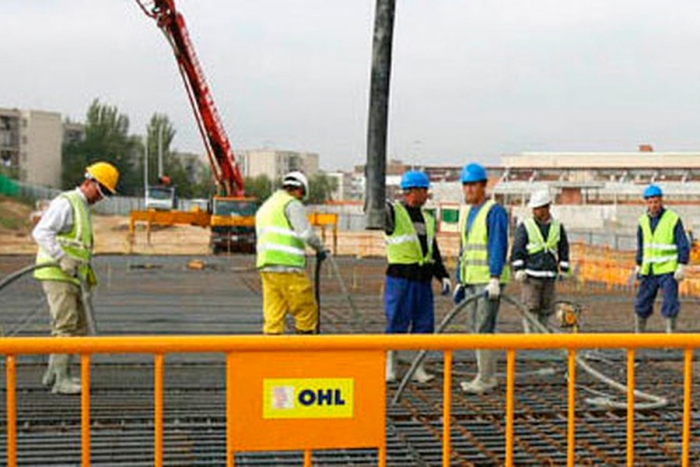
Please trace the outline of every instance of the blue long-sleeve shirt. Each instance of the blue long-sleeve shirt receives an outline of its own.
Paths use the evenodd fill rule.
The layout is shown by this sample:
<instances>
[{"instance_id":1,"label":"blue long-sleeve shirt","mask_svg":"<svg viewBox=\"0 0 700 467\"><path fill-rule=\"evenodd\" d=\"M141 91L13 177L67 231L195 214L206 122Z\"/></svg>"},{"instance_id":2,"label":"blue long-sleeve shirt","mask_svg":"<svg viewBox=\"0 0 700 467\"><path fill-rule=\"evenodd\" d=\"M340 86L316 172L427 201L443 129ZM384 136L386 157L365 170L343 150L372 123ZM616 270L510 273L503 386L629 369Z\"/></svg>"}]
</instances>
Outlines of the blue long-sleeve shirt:
<instances>
[{"instance_id":1,"label":"blue long-sleeve shirt","mask_svg":"<svg viewBox=\"0 0 700 467\"><path fill-rule=\"evenodd\" d=\"M500 277L506 262L508 246L508 215L504 208L499 204L495 204L488 213L486 218L487 230L487 247L489 267L489 273L491 277ZM466 232L469 232L478 213L485 203L480 204L482 205L470 208L466 221ZM460 247L459 261L457 267L457 280L461 281L460 266L462 254Z\"/></svg>"},{"instance_id":2,"label":"blue long-sleeve shirt","mask_svg":"<svg viewBox=\"0 0 700 467\"><path fill-rule=\"evenodd\" d=\"M677 247L678 255L678 262L681 264L687 265L689 261L690 251L690 246L680 217L674 228L674 243ZM638 226L637 233L637 241L636 264L641 266L643 258L644 243L643 236L643 232L641 226ZM652 233L654 232L663 214L666 210L662 208L657 216L651 217L650 215L650 224Z\"/></svg>"}]
</instances>

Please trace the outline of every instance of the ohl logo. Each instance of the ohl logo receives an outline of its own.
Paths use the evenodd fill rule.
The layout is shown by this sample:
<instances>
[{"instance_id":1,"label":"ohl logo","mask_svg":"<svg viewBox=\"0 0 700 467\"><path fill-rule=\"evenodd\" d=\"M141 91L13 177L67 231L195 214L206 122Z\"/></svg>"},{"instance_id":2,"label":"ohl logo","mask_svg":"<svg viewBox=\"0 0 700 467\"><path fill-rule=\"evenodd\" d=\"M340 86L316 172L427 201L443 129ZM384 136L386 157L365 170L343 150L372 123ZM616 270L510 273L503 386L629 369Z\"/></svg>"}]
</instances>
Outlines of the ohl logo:
<instances>
[{"instance_id":1,"label":"ohl logo","mask_svg":"<svg viewBox=\"0 0 700 467\"><path fill-rule=\"evenodd\" d=\"M263 407L263 418L349 418L353 417L354 387L354 380L350 378L333 378L331 379L265 379L263 383L264 402Z\"/></svg>"}]
</instances>

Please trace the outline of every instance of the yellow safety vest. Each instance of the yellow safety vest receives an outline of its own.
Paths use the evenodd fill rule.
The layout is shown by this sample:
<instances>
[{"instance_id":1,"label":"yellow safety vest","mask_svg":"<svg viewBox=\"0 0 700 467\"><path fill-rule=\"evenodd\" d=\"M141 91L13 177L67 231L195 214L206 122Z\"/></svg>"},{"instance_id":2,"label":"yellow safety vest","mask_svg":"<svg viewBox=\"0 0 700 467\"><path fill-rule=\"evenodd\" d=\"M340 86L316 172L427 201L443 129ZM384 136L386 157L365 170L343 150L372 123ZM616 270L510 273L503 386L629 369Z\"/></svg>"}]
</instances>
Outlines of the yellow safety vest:
<instances>
[{"instance_id":1,"label":"yellow safety vest","mask_svg":"<svg viewBox=\"0 0 700 467\"><path fill-rule=\"evenodd\" d=\"M73 222L70 232L57 234L57 240L66 255L81 262L78 272L79 277L90 285L96 285L95 275L90 263L92 255L93 243L93 234L89 211L85 202L75 190L58 195L67 199L72 207L73 215ZM58 267L47 267L36 270L33 275L35 279L40 280L66 281L79 285L80 279L69 276ZM36 264L41 264L57 261L40 247L36 259Z\"/></svg>"},{"instance_id":2,"label":"yellow safety vest","mask_svg":"<svg viewBox=\"0 0 700 467\"><path fill-rule=\"evenodd\" d=\"M400 203L393 203L395 223L392 235L384 235L386 245L387 259L390 264L417 264L421 265L428 264L433 262L433 246L435 235L436 225L434 217L424 210L422 212L426 228L427 242L427 252L423 255L420 241L407 209Z\"/></svg>"},{"instance_id":3,"label":"yellow safety vest","mask_svg":"<svg viewBox=\"0 0 700 467\"><path fill-rule=\"evenodd\" d=\"M526 247L529 255L532 255L542 251L556 255L561 233L561 226L560 222L556 220L552 220L549 230L547 240L545 241L539 228L536 222L533 218L530 218L525 221L525 226L528 236L528 242Z\"/></svg>"},{"instance_id":4,"label":"yellow safety vest","mask_svg":"<svg viewBox=\"0 0 700 467\"><path fill-rule=\"evenodd\" d=\"M494 200L488 200L483 205L472 222L471 229L467 233L467 220L472 206L467 209L464 217L460 223L460 229L462 250L462 254L460 260L460 274L461 282L465 284L481 284L488 283L490 279L490 275L488 259L488 243L487 216L492 207L496 204ZM500 282L503 284L508 283L510 274L509 268L504 265L503 271L500 277Z\"/></svg>"},{"instance_id":5,"label":"yellow safety vest","mask_svg":"<svg viewBox=\"0 0 700 467\"><path fill-rule=\"evenodd\" d=\"M657 275L674 272L677 268L678 264L678 251L677 246L674 242L674 230L679 218L677 214L670 210L664 210L653 234L651 230L651 221L647 214L640 216L639 221L643 236L643 251L642 258L641 275L647 275L652 274Z\"/></svg>"},{"instance_id":6,"label":"yellow safety vest","mask_svg":"<svg viewBox=\"0 0 700 467\"><path fill-rule=\"evenodd\" d=\"M268 266L286 266L304 268L306 263L305 246L304 242L294 230L290 224L285 213L285 209L288 204L297 199L283 190L278 190L260 207L256 214L257 255L256 268L262 268Z\"/></svg>"}]
</instances>

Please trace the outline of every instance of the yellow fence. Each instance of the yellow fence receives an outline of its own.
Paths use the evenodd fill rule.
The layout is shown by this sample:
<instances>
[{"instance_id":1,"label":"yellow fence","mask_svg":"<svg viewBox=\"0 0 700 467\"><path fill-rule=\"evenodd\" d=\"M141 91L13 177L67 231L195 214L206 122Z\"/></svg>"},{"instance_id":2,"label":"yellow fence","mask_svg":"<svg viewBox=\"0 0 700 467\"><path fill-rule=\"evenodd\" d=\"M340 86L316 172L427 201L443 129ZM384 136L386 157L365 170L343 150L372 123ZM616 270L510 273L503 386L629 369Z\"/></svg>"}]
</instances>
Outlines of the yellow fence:
<instances>
[{"instance_id":1,"label":"yellow fence","mask_svg":"<svg viewBox=\"0 0 700 467\"><path fill-rule=\"evenodd\" d=\"M634 465L634 434L635 350L642 348L684 348L684 399L682 437L682 466L689 466L692 367L693 349L700 346L700 334L667 335L663 334L573 334L551 335L454 335L365 335L343 336L283 336L272 338L261 336L168 336L53 338L0 338L0 352L6 356L7 451L7 466L16 467L17 437L16 414L16 356L23 354L79 353L81 357L81 426L82 466L90 466L90 377L91 355L103 353L148 353L154 355L154 437L155 467L163 466L163 375L165 354L175 352L224 353L229 357L239 352L278 352L304 354L327 351L344 352L424 349L443 352L444 358L442 455L444 466L450 466L451 450L450 430L451 426L452 362L453 351L465 349L505 349L507 355L505 459L505 466L513 466L515 367L516 351L530 349L568 349L568 413L567 466L575 466L575 397L576 351L580 349L601 348L627 348L627 466ZM227 466L234 466L231 412L232 390L227 380ZM379 447L379 466L386 465L386 445ZM305 450L304 465L311 465L311 450ZM231 370L231 358L227 358L227 372ZM308 372L313 378L314 369L309 367Z\"/></svg>"}]
</instances>

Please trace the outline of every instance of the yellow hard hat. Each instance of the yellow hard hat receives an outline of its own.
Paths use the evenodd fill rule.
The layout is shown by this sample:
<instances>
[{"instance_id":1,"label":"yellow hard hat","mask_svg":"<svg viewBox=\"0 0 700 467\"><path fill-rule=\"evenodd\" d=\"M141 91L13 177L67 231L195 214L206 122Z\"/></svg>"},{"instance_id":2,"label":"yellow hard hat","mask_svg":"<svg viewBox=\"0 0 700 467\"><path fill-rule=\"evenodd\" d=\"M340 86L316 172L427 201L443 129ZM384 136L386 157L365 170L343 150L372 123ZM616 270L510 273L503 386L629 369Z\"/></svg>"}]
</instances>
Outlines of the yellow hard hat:
<instances>
[{"instance_id":1,"label":"yellow hard hat","mask_svg":"<svg viewBox=\"0 0 700 467\"><path fill-rule=\"evenodd\" d=\"M115 194L119 178L119 171L112 164L105 162L97 162L92 164L85 169L86 173L86 177L96 180L101 185L108 190L111 194Z\"/></svg>"}]
</instances>

